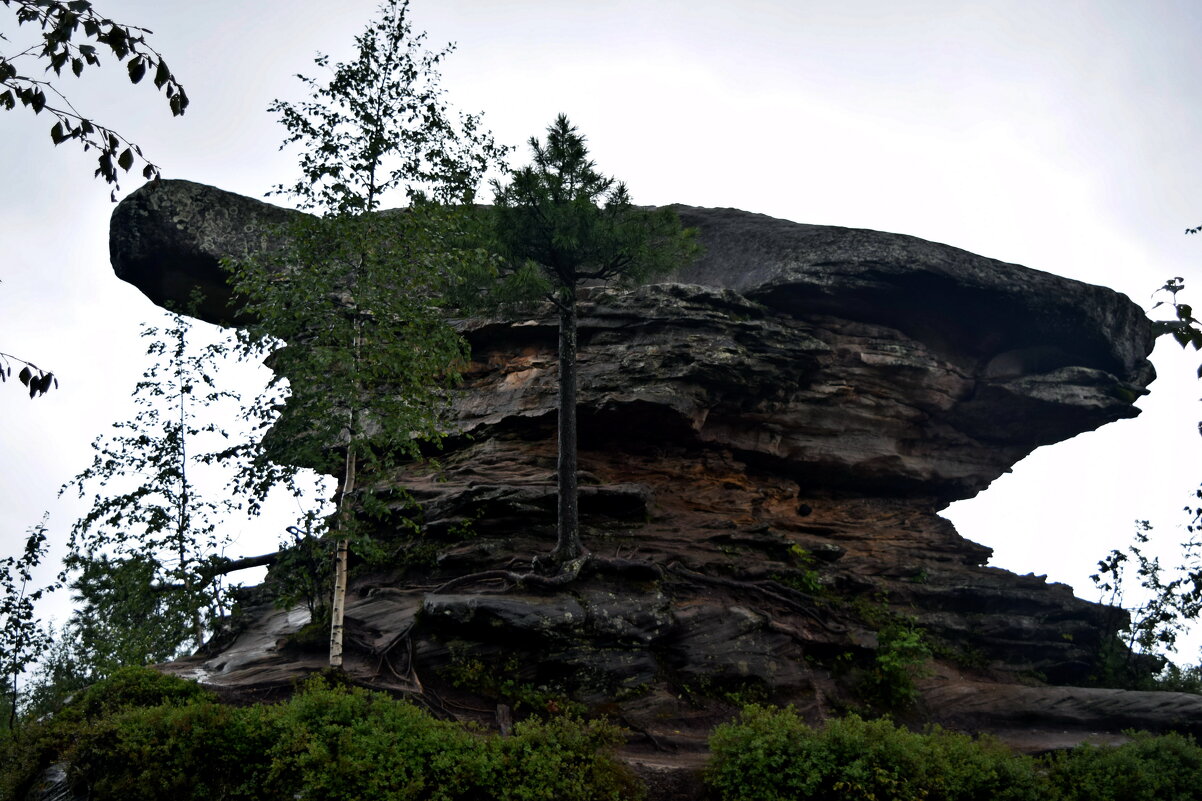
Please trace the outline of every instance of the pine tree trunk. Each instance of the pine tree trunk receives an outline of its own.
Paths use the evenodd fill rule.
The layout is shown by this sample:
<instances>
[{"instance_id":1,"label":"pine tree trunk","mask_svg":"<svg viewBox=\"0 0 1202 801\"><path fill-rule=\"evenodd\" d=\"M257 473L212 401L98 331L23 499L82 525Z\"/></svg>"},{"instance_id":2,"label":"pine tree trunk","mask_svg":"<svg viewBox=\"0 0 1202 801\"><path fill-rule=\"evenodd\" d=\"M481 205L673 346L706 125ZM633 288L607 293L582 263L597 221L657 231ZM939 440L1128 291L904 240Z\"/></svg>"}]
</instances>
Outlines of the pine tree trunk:
<instances>
[{"instance_id":1,"label":"pine tree trunk","mask_svg":"<svg viewBox=\"0 0 1202 801\"><path fill-rule=\"evenodd\" d=\"M577 323L575 287L565 287L560 303L559 340L558 476L558 511L557 542L553 557L560 564L579 557L584 551L579 532L578 502L577 403L576 379Z\"/></svg>"}]
</instances>

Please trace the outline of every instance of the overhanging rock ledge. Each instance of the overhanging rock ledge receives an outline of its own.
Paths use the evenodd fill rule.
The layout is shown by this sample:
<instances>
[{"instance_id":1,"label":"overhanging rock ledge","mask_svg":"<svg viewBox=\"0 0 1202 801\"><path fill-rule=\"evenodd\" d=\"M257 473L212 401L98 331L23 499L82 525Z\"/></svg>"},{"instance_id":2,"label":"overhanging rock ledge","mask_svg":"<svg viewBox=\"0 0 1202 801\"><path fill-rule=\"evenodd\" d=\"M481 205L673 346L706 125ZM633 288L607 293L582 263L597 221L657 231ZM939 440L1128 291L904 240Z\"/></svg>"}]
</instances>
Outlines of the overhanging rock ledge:
<instances>
[{"instance_id":1,"label":"overhanging rock ledge","mask_svg":"<svg viewBox=\"0 0 1202 801\"><path fill-rule=\"evenodd\" d=\"M650 569L592 573L558 592L489 581L435 591L458 576L523 563L554 541L555 323L549 315L461 321L473 351L439 467L412 465L386 477L423 504L418 532L402 524L403 509L377 532L395 553L390 564L359 568L347 610L356 633L348 670L362 682L396 690L420 686L442 698L506 699L488 666L514 680L505 686L548 687L618 716L652 743L684 742L730 712L732 700L752 697L794 703L815 717L864 700L873 664L899 626L919 625L936 654L913 715L969 728L1038 732L1040 704L1069 704L1075 713L1044 722L1060 731L1117 731L1142 709L1149 727L1202 728L1202 704L1184 695L1172 715L1130 695L1120 716L1109 691L1064 687L1091 681L1100 644L1119 622L1106 608L1075 598L1069 587L985 566L990 550L962 538L937 512L952 501L973 496L1034 449L1139 413L1133 404L1153 379L1151 326L1139 307L1119 293L903 235L788 222L734 209L678 208L706 250L701 260L657 283L628 290L587 290L580 308L582 514L590 550ZM160 180L132 194L114 212L110 243L114 269L158 303L183 301L194 286L208 292L201 316L220 323L232 319L219 258L278 246L279 224L294 213L198 184ZM301 620L265 607L226 643L172 667L232 693L267 692L324 663L288 638ZM987 687L999 701L984 712L960 688Z\"/></svg>"}]
</instances>

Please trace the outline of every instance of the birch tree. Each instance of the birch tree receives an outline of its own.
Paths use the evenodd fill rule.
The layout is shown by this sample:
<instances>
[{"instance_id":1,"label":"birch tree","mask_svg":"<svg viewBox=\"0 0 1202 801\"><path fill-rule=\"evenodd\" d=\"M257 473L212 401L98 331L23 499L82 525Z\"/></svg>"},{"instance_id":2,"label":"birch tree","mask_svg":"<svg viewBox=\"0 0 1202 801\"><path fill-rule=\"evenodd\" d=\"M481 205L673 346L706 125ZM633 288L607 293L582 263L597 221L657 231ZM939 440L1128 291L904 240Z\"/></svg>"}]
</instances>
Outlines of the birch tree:
<instances>
[{"instance_id":1,"label":"birch tree","mask_svg":"<svg viewBox=\"0 0 1202 801\"><path fill-rule=\"evenodd\" d=\"M298 103L276 100L271 106L288 132L283 147L300 146L300 178L273 189L323 216L307 218L291 228L285 252L228 264L236 293L243 299L250 347L268 351L279 381L287 381L290 398L267 443L272 459L336 475L334 534L337 542L330 630L330 665L340 668L349 553L353 543L368 546L355 527L355 509L372 500L362 472L376 472L396 458L420 458L422 444L439 441L447 388L468 352L445 318L446 291L464 271L487 271L488 254L469 244L473 215L468 207L485 172L499 164L505 152L482 127L479 115L453 114L445 100L437 67L454 48L452 44L435 53L424 48L425 34L412 31L407 0L388 0L357 41L356 59L332 65L325 55L314 62L331 76L327 82L301 76L310 98ZM379 212L386 199L406 206L399 211Z\"/></svg>"},{"instance_id":2,"label":"birch tree","mask_svg":"<svg viewBox=\"0 0 1202 801\"><path fill-rule=\"evenodd\" d=\"M33 573L47 552L45 520L29 530L20 555L0 558L0 690L7 713L1 721L8 730L15 730L21 706L20 686L25 672L51 644L51 634L36 615L36 604L44 594L53 590L55 585L35 588Z\"/></svg>"},{"instance_id":3,"label":"birch tree","mask_svg":"<svg viewBox=\"0 0 1202 801\"><path fill-rule=\"evenodd\" d=\"M151 363L134 389L135 416L113 425L113 432L94 441L94 461L59 492L90 500L90 509L72 526L65 563L78 606L71 625L101 670L125 664L142 664L171 658L188 644L198 648L226 607L219 569L220 554L229 541L224 519L241 505L229 494L198 489L198 476L215 450L224 450L229 434L212 421L223 403L239 409L238 399L216 385L214 360L221 348L199 347L191 340L192 324L184 315L172 314L167 328L144 327Z\"/></svg>"}]
</instances>

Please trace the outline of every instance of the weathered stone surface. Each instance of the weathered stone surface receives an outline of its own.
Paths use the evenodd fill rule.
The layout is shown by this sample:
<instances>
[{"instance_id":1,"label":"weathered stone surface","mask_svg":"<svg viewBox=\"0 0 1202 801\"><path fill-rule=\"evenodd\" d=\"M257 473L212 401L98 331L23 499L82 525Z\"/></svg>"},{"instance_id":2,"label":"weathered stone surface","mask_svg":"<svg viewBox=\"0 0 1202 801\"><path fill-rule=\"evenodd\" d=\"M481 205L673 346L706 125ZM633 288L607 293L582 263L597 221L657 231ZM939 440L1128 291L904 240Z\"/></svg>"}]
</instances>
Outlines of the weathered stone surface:
<instances>
[{"instance_id":1,"label":"weathered stone surface","mask_svg":"<svg viewBox=\"0 0 1202 801\"><path fill-rule=\"evenodd\" d=\"M1128 691L1098 688L1024 686L966 681L937 683L925 692L924 703L939 709L939 717L950 725L968 729L988 729L1009 731L1084 732L1141 730L1158 733L1177 731L1198 736L1202 735L1202 696L1182 693Z\"/></svg>"},{"instance_id":2,"label":"weathered stone surface","mask_svg":"<svg viewBox=\"0 0 1202 801\"><path fill-rule=\"evenodd\" d=\"M110 256L116 276L136 286L157 305L187 308L194 290L200 290L205 300L197 314L210 322L226 323L234 318L229 305L230 293L218 260L228 257L236 258L276 247L282 226L299 213L202 184L177 180L147 182L114 209L110 227Z\"/></svg>"},{"instance_id":3,"label":"weathered stone surface","mask_svg":"<svg viewBox=\"0 0 1202 801\"><path fill-rule=\"evenodd\" d=\"M1080 365L1102 369L1139 384L1152 378L1146 356L1152 343L1147 321L1140 308L1115 292L909 236L858 229L800 224L732 209L679 208L683 222L700 230L707 253L696 263L680 271L677 280L731 289L753 300L801 316L828 313L842 318L886 324L960 362L975 356L979 367L1017 360L1023 373L1044 372L1059 366Z\"/></svg>"},{"instance_id":4,"label":"weathered stone surface","mask_svg":"<svg viewBox=\"0 0 1202 801\"><path fill-rule=\"evenodd\" d=\"M733 210L680 208L707 251L702 259L666 281L630 290L595 288L583 293L580 311L581 505L586 545L602 559L562 587L517 578L554 541L556 365L554 319L548 314L461 322L473 352L438 467L412 465L372 480L401 485L420 503L419 528L384 520L378 532L395 554L389 565L360 568L350 590L348 671L364 683L425 693L456 714L522 693L561 691L618 717L652 744L687 747L742 700L790 701L815 718L854 703L893 627L913 619L935 647L937 670L923 686L925 715L954 725L1012 731L1025 725L1006 708L1038 710L1054 696L1078 733L1115 731L1162 702L1128 693L1119 712L1094 692L1018 686L1086 682L1111 621L1102 608L1074 597L1070 588L984 566L991 551L962 538L937 510L980 491L1033 449L1138 413L1132 404L1152 378L1150 326L1136 305L1117 293L901 235L793 223ZM252 249L284 213L195 184L162 182L133 194L114 214L113 257L119 273L160 300L189 283L219 284L219 257ZM252 687L309 671L320 655L299 650L267 615L220 652L179 663L218 687ZM219 294L200 312L217 321L231 317ZM963 699L994 698L983 712Z\"/></svg>"}]
</instances>

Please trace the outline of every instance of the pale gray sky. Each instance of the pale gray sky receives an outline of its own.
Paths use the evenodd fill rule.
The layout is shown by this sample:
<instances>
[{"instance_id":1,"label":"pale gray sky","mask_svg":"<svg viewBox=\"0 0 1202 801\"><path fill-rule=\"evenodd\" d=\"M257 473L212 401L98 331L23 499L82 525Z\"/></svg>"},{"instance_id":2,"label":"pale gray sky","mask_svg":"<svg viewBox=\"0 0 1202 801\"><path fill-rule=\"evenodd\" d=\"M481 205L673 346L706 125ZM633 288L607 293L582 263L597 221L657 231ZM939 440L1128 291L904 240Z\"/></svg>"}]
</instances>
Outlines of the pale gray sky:
<instances>
[{"instance_id":1,"label":"pale gray sky","mask_svg":"<svg viewBox=\"0 0 1202 801\"><path fill-rule=\"evenodd\" d=\"M459 48L443 69L450 100L465 111L482 111L500 141L521 145L563 111L587 134L599 167L627 181L637 203L730 206L801 221L907 233L1122 291L1144 306L1165 278L1180 274L1202 299L1202 239L1183 236L1183 228L1202 223L1202 88L1202 7L1192 1L1086 2L1080 0L748 1L413 0L412 17L434 47L453 39ZM49 143L49 121L16 111L0 114L0 281L0 347L57 371L63 387L36 401L0 387L0 550L12 551L26 527L50 510L52 538L62 541L74 511L55 501L57 486L87 465L92 437L128 414L127 397L142 367L138 323L157 314L147 299L112 276L107 257L108 189L91 178L91 156ZM283 131L265 110L272 98L301 99L297 71L312 74L316 51L344 58L376 5L372 0L207 0L95 0L99 12L146 28L193 99L185 118L174 119L150 86L131 86L113 64L83 81L62 82L79 108L136 140L169 177L187 178L253 196L294 176L294 157L276 151ZM1083 597L1096 597L1086 577L1105 550L1127 542L1134 518L1151 518L1170 541L1179 538L1182 508L1202 476L1198 359L1164 342L1154 356L1161 374L1139 417L1037 452L980 496L948 511L963 535L996 548L995 564L1072 583ZM277 524L237 524L251 537L271 541ZM17 38L7 11L0 11L0 31Z\"/></svg>"}]
</instances>

